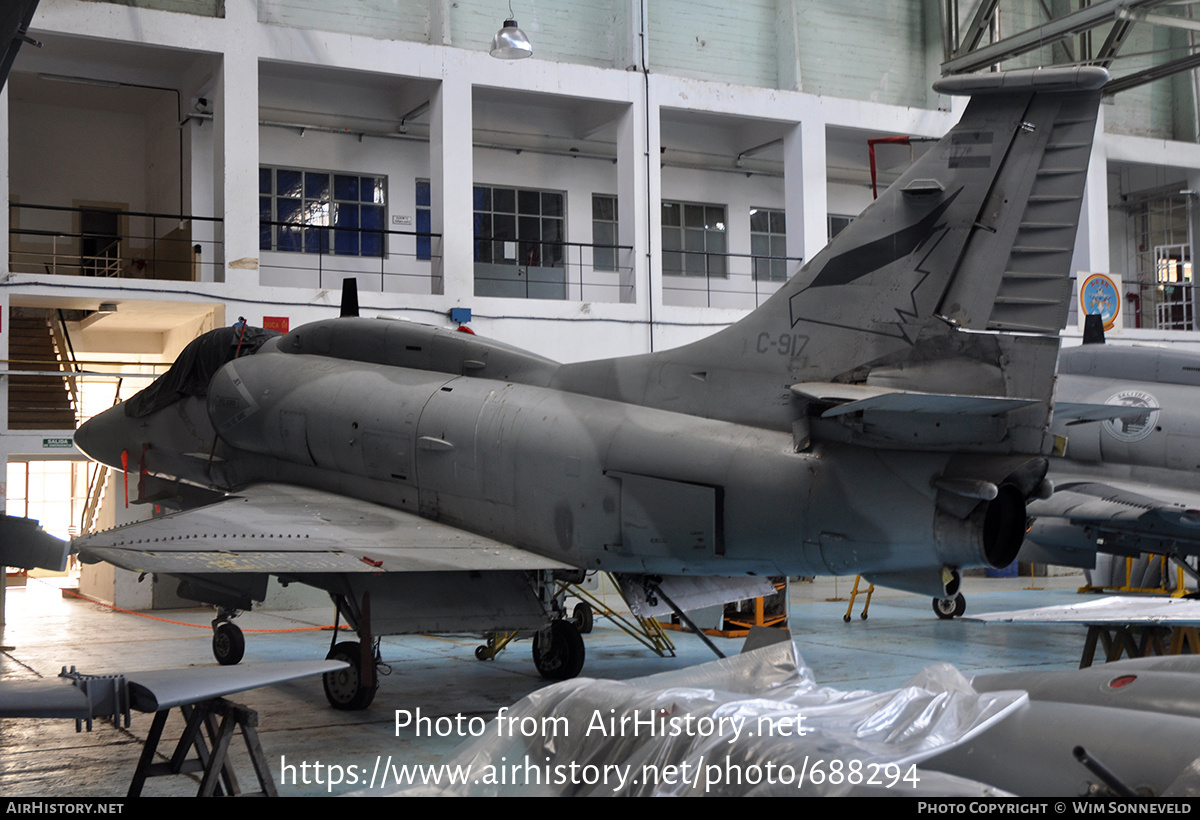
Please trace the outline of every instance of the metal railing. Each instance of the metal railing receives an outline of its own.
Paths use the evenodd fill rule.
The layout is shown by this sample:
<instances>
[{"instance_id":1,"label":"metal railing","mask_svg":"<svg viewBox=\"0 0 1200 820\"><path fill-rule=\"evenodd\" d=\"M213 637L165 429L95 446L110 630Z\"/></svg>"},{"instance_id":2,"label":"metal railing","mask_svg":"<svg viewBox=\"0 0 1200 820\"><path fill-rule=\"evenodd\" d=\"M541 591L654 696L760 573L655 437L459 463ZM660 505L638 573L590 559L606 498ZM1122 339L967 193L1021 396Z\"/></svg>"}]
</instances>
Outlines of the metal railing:
<instances>
[{"instance_id":1,"label":"metal railing","mask_svg":"<svg viewBox=\"0 0 1200 820\"><path fill-rule=\"evenodd\" d=\"M664 252L663 289L663 302L667 305L751 309L759 305L775 292L800 269L804 258L743 253L718 253L703 251L669 250ZM779 274L781 267L787 274L781 278ZM669 262L679 260L669 268Z\"/></svg>"},{"instance_id":2,"label":"metal railing","mask_svg":"<svg viewBox=\"0 0 1200 820\"><path fill-rule=\"evenodd\" d=\"M434 261L441 258L441 234L418 232L300 224L294 222L260 221L260 240L262 284L321 288L340 287L343 277L356 276L360 289L368 289L377 281L380 292L441 293L441 279Z\"/></svg>"},{"instance_id":3,"label":"metal railing","mask_svg":"<svg viewBox=\"0 0 1200 820\"><path fill-rule=\"evenodd\" d=\"M476 296L483 296L589 302L616 302L632 303L635 299L631 246L594 244L554 241L505 240L493 238L476 238L476 258L474 276ZM486 261L488 247L513 245L515 253L499 261Z\"/></svg>"},{"instance_id":4,"label":"metal railing","mask_svg":"<svg viewBox=\"0 0 1200 820\"><path fill-rule=\"evenodd\" d=\"M219 255L221 218L75 207L14 203L10 207L10 272L19 273L189 281L200 281L203 266L215 267ZM87 232L81 229L84 214L104 213L114 218L118 226L116 235Z\"/></svg>"},{"instance_id":5,"label":"metal railing","mask_svg":"<svg viewBox=\"0 0 1200 820\"><path fill-rule=\"evenodd\" d=\"M64 378L72 409L76 418L76 424L79 425L82 406L76 375L80 369L77 363L74 350L66 324L62 310L56 310L47 314L50 331L60 368L67 374Z\"/></svg>"}]
</instances>

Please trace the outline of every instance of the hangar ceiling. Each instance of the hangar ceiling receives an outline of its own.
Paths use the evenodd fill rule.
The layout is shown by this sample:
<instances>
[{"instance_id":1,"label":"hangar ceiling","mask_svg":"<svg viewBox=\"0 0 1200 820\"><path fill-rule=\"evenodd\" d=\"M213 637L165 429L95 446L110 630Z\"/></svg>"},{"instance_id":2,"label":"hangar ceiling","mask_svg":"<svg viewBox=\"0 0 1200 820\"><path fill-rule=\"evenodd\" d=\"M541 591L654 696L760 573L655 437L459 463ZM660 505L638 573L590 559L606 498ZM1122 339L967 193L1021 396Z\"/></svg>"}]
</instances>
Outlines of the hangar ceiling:
<instances>
[{"instance_id":1,"label":"hangar ceiling","mask_svg":"<svg viewBox=\"0 0 1200 820\"><path fill-rule=\"evenodd\" d=\"M1197 2L1173 0L1039 0L1031 5L1042 13L1026 19L1014 12L1006 16L1012 32L1001 32L1000 23L1005 6L1000 0L939 0L943 58L942 75L978 72L1041 49L1051 48L1053 64L1097 65L1107 68L1114 76L1103 88L1110 95L1200 66L1200 49L1197 45L1200 21L1195 15ZM1137 27L1159 27L1183 34L1166 47L1131 54L1126 46ZM1135 69L1127 70L1125 58L1138 58Z\"/></svg>"}]
</instances>

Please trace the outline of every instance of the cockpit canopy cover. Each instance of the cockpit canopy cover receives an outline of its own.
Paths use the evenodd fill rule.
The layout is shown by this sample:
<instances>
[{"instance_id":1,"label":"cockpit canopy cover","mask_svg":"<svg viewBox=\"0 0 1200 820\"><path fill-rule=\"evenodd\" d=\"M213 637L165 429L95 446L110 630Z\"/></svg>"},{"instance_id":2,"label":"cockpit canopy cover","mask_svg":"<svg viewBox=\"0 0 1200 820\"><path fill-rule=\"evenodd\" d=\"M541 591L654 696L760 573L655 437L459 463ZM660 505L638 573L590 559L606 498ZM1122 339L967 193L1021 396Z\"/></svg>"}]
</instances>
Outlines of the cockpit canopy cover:
<instances>
[{"instance_id":1,"label":"cockpit canopy cover","mask_svg":"<svg viewBox=\"0 0 1200 820\"><path fill-rule=\"evenodd\" d=\"M281 334L275 331L247 326L243 335L236 326L219 328L206 333L189 343L168 371L125 403L126 415L137 418L144 417L187 396L206 396L211 379L223 365L237 358L255 353L270 339Z\"/></svg>"}]
</instances>

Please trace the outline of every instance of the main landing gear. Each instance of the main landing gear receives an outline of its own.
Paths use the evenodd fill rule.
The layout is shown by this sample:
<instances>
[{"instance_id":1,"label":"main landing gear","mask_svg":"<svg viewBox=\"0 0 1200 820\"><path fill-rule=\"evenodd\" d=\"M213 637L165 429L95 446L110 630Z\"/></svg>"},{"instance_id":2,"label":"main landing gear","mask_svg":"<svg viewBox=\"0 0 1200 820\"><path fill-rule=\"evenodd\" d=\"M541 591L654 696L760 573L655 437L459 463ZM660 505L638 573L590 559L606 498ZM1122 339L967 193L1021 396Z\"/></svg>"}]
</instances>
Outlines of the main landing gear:
<instances>
[{"instance_id":1,"label":"main landing gear","mask_svg":"<svg viewBox=\"0 0 1200 820\"><path fill-rule=\"evenodd\" d=\"M324 674L323 679L324 692L329 703L335 709L348 711L365 709L372 703L379 685L377 667L381 661L378 640L373 640L370 631L370 593L363 593L361 604L356 607L352 595L331 594L336 606L334 633L326 659L343 661L348 664L347 668ZM341 617L345 617L348 623L358 634L359 641L338 641L338 624Z\"/></svg>"},{"instance_id":2,"label":"main landing gear","mask_svg":"<svg viewBox=\"0 0 1200 820\"><path fill-rule=\"evenodd\" d=\"M372 703L379 684L365 685L363 670L369 670L371 678L375 678L374 670L378 654L377 646L369 653L363 653L364 644L357 641L335 642L325 659L343 661L349 664L347 668L323 675L323 684L326 697L333 708L348 711L365 709Z\"/></svg>"},{"instance_id":3,"label":"main landing gear","mask_svg":"<svg viewBox=\"0 0 1200 820\"><path fill-rule=\"evenodd\" d=\"M568 618L565 602L568 592L567 585L556 580L552 573L544 573L538 584L538 594L549 620L542 628L533 633L532 654L535 666L543 679L555 681L570 679L578 675L585 662L585 646L581 635L591 633L594 622L594 610L585 600L577 603ZM476 646L475 657L481 661L493 660L510 643L523 633L516 631L487 633L487 645Z\"/></svg>"},{"instance_id":4,"label":"main landing gear","mask_svg":"<svg viewBox=\"0 0 1200 820\"><path fill-rule=\"evenodd\" d=\"M219 607L217 617L212 623L213 632L212 641L212 652L215 659L220 665L236 665L243 659L245 648L245 639L241 629L230 621L237 613Z\"/></svg>"},{"instance_id":5,"label":"main landing gear","mask_svg":"<svg viewBox=\"0 0 1200 820\"><path fill-rule=\"evenodd\" d=\"M548 680L560 681L573 678L578 675L583 666L585 658L585 646L579 630L571 620L559 619L550 622L546 627L535 634L532 653L535 666L542 677Z\"/></svg>"},{"instance_id":6,"label":"main landing gear","mask_svg":"<svg viewBox=\"0 0 1200 820\"><path fill-rule=\"evenodd\" d=\"M932 599L932 609L939 619L950 620L961 616L965 613L966 607L965 596L961 592L949 599L935 598Z\"/></svg>"}]
</instances>

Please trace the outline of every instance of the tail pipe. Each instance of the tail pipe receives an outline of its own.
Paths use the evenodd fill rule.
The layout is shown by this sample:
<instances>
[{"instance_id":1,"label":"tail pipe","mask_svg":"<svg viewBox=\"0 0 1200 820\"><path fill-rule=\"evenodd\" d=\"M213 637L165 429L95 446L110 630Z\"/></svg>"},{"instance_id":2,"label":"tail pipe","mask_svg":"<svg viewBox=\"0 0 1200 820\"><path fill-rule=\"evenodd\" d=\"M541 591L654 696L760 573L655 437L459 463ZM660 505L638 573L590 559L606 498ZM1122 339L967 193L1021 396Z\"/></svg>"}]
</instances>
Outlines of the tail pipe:
<instances>
[{"instance_id":1,"label":"tail pipe","mask_svg":"<svg viewBox=\"0 0 1200 820\"><path fill-rule=\"evenodd\" d=\"M993 485L988 499L976 501L973 509L964 518L952 510L939 507L934 521L934 540L937 556L946 565L954 567L986 566L997 569L1008 566L1015 560L1024 539L1026 523L1026 492L1015 483L1007 480L998 485Z\"/></svg>"}]
</instances>

